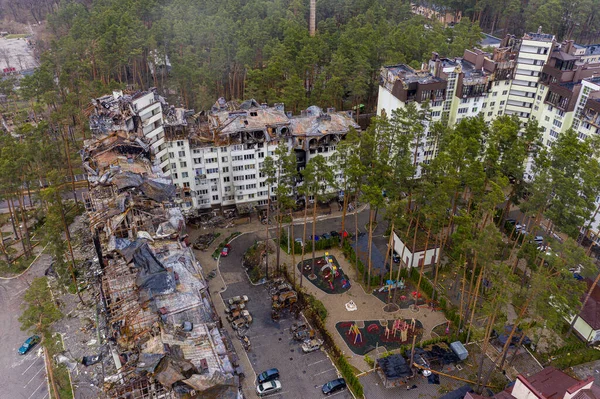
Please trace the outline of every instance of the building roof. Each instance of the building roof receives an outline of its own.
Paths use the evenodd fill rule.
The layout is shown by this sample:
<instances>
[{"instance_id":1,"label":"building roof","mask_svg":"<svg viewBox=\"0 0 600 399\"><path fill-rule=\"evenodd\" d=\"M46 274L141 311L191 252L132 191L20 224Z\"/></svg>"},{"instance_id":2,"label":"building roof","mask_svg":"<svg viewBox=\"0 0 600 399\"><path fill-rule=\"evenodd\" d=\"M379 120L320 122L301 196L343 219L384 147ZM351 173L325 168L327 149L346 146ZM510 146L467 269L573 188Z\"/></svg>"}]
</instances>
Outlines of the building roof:
<instances>
[{"instance_id":1,"label":"building roof","mask_svg":"<svg viewBox=\"0 0 600 399\"><path fill-rule=\"evenodd\" d=\"M554 40L555 36L552 34L547 34L539 32L529 32L525 34L524 33L523 39L525 40L529 40L547 42L551 42Z\"/></svg>"},{"instance_id":2,"label":"building roof","mask_svg":"<svg viewBox=\"0 0 600 399\"><path fill-rule=\"evenodd\" d=\"M377 359L377 365L383 372L383 373L387 379L396 379L408 377L413 374L411 369L407 362L403 356L398 354L392 355Z\"/></svg>"},{"instance_id":3,"label":"building roof","mask_svg":"<svg viewBox=\"0 0 600 399\"><path fill-rule=\"evenodd\" d=\"M293 136L320 136L328 134L343 133L347 132L351 126L352 127L359 130L359 125L352 119L348 113L344 112L330 112L326 113L320 108L316 106L310 106L301 116L297 116L290 119L290 125Z\"/></svg>"},{"instance_id":4,"label":"building roof","mask_svg":"<svg viewBox=\"0 0 600 399\"><path fill-rule=\"evenodd\" d=\"M549 399L562 399L567 391L571 388L581 383L582 382L551 366L545 368L541 371L529 377L525 377L520 375L517 378L532 391L542 395L542 398Z\"/></svg>"},{"instance_id":5,"label":"building roof","mask_svg":"<svg viewBox=\"0 0 600 399\"><path fill-rule=\"evenodd\" d=\"M580 313L580 317L594 330L600 329L600 286L597 285L594 289L589 299L584 307L582 312ZM588 288L589 289L593 283L591 279L585 279Z\"/></svg>"},{"instance_id":6,"label":"building roof","mask_svg":"<svg viewBox=\"0 0 600 399\"><path fill-rule=\"evenodd\" d=\"M479 41L479 45L484 46L482 47L489 46L499 46L501 42L501 39L491 35L485 33L483 34L484 38Z\"/></svg>"},{"instance_id":7,"label":"building roof","mask_svg":"<svg viewBox=\"0 0 600 399\"><path fill-rule=\"evenodd\" d=\"M471 386L467 384L453 391L449 392L443 396L438 399L462 399L471 398L476 399L481 397L481 396L474 394L470 394L474 391L473 390ZM471 395L469 396L466 395Z\"/></svg>"},{"instance_id":8,"label":"building roof","mask_svg":"<svg viewBox=\"0 0 600 399\"><path fill-rule=\"evenodd\" d=\"M404 84L415 83L426 84L431 83L444 82L444 80L438 77L436 77L428 71L418 71L405 64L396 64L398 65L384 66L383 68L387 73L387 77L392 83L396 80L401 80Z\"/></svg>"}]
</instances>

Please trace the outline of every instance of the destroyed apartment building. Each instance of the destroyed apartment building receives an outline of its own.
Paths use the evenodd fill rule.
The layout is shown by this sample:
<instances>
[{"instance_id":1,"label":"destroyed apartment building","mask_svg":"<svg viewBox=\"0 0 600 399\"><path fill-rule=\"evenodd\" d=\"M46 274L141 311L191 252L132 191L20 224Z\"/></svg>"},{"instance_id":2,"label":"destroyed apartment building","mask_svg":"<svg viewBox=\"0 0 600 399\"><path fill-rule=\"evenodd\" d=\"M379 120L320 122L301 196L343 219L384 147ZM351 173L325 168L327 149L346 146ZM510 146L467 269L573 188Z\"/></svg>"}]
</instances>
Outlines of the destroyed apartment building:
<instances>
[{"instance_id":1,"label":"destroyed apartment building","mask_svg":"<svg viewBox=\"0 0 600 399\"><path fill-rule=\"evenodd\" d=\"M360 129L359 125L354 122L352 112L337 112L332 107L326 110L313 106L301 111L300 115L293 115L280 103L270 106L249 100L239 103L220 98L209 111L198 112L169 106L161 96L152 91L129 95L118 92L95 100L90 108L90 126L93 132L123 131L139 133L140 146L149 146L155 165L163 173L170 176L177 187L176 202L182 209L185 215L247 213L265 208L269 197L265 176L260 173L264 158L275 154L275 150L281 141L296 154L298 171L302 170L310 159L318 154L329 160L336 152L337 143L352 129ZM276 188L272 186L271 199L275 199Z\"/></svg>"},{"instance_id":2,"label":"destroyed apartment building","mask_svg":"<svg viewBox=\"0 0 600 399\"><path fill-rule=\"evenodd\" d=\"M142 131L117 130L107 125L105 131L96 131L81 151L83 163L88 172L91 188L85 201L100 267L99 286L106 329L102 332L113 356L104 356L104 392L108 398L240 398L239 379L235 372L236 356L215 312L202 271L186 241L184 216L174 201L176 190L169 176L164 174L159 166L151 164L152 148Z\"/></svg>"}]
</instances>

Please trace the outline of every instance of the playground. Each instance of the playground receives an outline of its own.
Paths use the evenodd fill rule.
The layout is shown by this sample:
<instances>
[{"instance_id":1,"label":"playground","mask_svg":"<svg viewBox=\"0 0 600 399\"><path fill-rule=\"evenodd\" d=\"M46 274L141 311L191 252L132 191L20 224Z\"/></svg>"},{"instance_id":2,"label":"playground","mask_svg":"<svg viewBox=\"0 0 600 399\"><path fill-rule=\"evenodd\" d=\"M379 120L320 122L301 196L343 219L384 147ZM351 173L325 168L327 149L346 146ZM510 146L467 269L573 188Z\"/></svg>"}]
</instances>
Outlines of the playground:
<instances>
[{"instance_id":1,"label":"playground","mask_svg":"<svg viewBox=\"0 0 600 399\"><path fill-rule=\"evenodd\" d=\"M313 276L312 258L305 261L297 265L298 269L308 281L327 294L340 294L348 291L351 287L350 280L341 268L336 258L327 251L324 256L315 258L314 274Z\"/></svg>"},{"instance_id":2,"label":"playground","mask_svg":"<svg viewBox=\"0 0 600 399\"><path fill-rule=\"evenodd\" d=\"M378 289L373 290L373 295L385 304L390 303L394 303L398 305L400 309L407 309L415 304L415 300L418 296L417 307L426 304L426 298L421 290L418 294L415 286L411 281L407 281L403 278L398 281L394 280L387 280L385 285Z\"/></svg>"},{"instance_id":3,"label":"playground","mask_svg":"<svg viewBox=\"0 0 600 399\"><path fill-rule=\"evenodd\" d=\"M395 320L344 321L336 323L336 328L338 332L352 352L361 356L379 347L385 347L387 351L397 349L403 345L412 344L413 337L417 336L415 342L420 342L423 335L423 325L419 320L413 319L398 319Z\"/></svg>"}]
</instances>

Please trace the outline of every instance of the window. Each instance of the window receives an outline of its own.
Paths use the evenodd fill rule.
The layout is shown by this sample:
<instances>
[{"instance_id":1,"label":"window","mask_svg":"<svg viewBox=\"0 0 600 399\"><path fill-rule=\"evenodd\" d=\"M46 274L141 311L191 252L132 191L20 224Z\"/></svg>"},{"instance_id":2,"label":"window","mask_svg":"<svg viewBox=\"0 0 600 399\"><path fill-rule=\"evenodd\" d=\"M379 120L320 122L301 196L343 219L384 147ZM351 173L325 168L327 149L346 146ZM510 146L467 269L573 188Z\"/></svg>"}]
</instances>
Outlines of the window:
<instances>
[{"instance_id":1,"label":"window","mask_svg":"<svg viewBox=\"0 0 600 399\"><path fill-rule=\"evenodd\" d=\"M217 158L207 158L206 160L205 158L205 163L209 164L210 163L217 163Z\"/></svg>"},{"instance_id":2,"label":"window","mask_svg":"<svg viewBox=\"0 0 600 399\"><path fill-rule=\"evenodd\" d=\"M255 169L255 164L246 164L248 165L244 165L244 170L248 170Z\"/></svg>"},{"instance_id":3,"label":"window","mask_svg":"<svg viewBox=\"0 0 600 399\"><path fill-rule=\"evenodd\" d=\"M198 190L197 193L199 195L204 195L208 194L208 190L206 189L201 189L203 190Z\"/></svg>"},{"instance_id":4,"label":"window","mask_svg":"<svg viewBox=\"0 0 600 399\"><path fill-rule=\"evenodd\" d=\"M553 121L553 125L559 128L562 127L562 122L556 119Z\"/></svg>"},{"instance_id":5,"label":"window","mask_svg":"<svg viewBox=\"0 0 600 399\"><path fill-rule=\"evenodd\" d=\"M233 169L232 169L234 172L243 170L243 166L239 165L241 166L233 166Z\"/></svg>"},{"instance_id":6,"label":"window","mask_svg":"<svg viewBox=\"0 0 600 399\"><path fill-rule=\"evenodd\" d=\"M561 110L557 110L557 115L560 117L564 117L565 113L565 112Z\"/></svg>"},{"instance_id":7,"label":"window","mask_svg":"<svg viewBox=\"0 0 600 399\"><path fill-rule=\"evenodd\" d=\"M213 201L217 201L219 200L219 196L217 195L213 195L212 198Z\"/></svg>"},{"instance_id":8,"label":"window","mask_svg":"<svg viewBox=\"0 0 600 399\"><path fill-rule=\"evenodd\" d=\"M254 179L256 178L256 174L252 174L248 175L245 175L245 179Z\"/></svg>"},{"instance_id":9,"label":"window","mask_svg":"<svg viewBox=\"0 0 600 399\"><path fill-rule=\"evenodd\" d=\"M549 116L545 116L545 121L550 121L550 117Z\"/></svg>"},{"instance_id":10,"label":"window","mask_svg":"<svg viewBox=\"0 0 600 399\"><path fill-rule=\"evenodd\" d=\"M265 156L264 152L259 152L258 154L258 158L264 158ZM261 142L260 144L262 144Z\"/></svg>"},{"instance_id":11,"label":"window","mask_svg":"<svg viewBox=\"0 0 600 399\"><path fill-rule=\"evenodd\" d=\"M494 96L497 96L497 92L494 92L493 91L492 96L496 97Z\"/></svg>"},{"instance_id":12,"label":"window","mask_svg":"<svg viewBox=\"0 0 600 399\"><path fill-rule=\"evenodd\" d=\"M486 108L487 107L487 103L484 102L482 106L482 108Z\"/></svg>"},{"instance_id":13,"label":"window","mask_svg":"<svg viewBox=\"0 0 600 399\"><path fill-rule=\"evenodd\" d=\"M175 153L170 152L169 154L169 158L173 159L175 157L174 154Z\"/></svg>"},{"instance_id":14,"label":"window","mask_svg":"<svg viewBox=\"0 0 600 399\"><path fill-rule=\"evenodd\" d=\"M237 198L239 200L243 200L244 196L242 195L238 195Z\"/></svg>"},{"instance_id":15,"label":"window","mask_svg":"<svg viewBox=\"0 0 600 399\"><path fill-rule=\"evenodd\" d=\"M185 151L178 151L178 156L181 157L185 157Z\"/></svg>"},{"instance_id":16,"label":"window","mask_svg":"<svg viewBox=\"0 0 600 399\"><path fill-rule=\"evenodd\" d=\"M193 149L193 154L199 154L202 152L198 149Z\"/></svg>"},{"instance_id":17,"label":"window","mask_svg":"<svg viewBox=\"0 0 600 399\"><path fill-rule=\"evenodd\" d=\"M507 95L508 93L507 89L506 91L505 89L502 93L502 95Z\"/></svg>"},{"instance_id":18,"label":"window","mask_svg":"<svg viewBox=\"0 0 600 399\"><path fill-rule=\"evenodd\" d=\"M464 104L469 102L469 99L467 98L465 99L461 99L461 102L459 103Z\"/></svg>"},{"instance_id":19,"label":"window","mask_svg":"<svg viewBox=\"0 0 600 399\"><path fill-rule=\"evenodd\" d=\"M254 189L256 188L256 184L249 184L245 186L247 190L250 189Z\"/></svg>"},{"instance_id":20,"label":"window","mask_svg":"<svg viewBox=\"0 0 600 399\"><path fill-rule=\"evenodd\" d=\"M180 167L182 168L186 168L187 166L187 162L183 161L180 162Z\"/></svg>"},{"instance_id":21,"label":"window","mask_svg":"<svg viewBox=\"0 0 600 399\"><path fill-rule=\"evenodd\" d=\"M177 146L181 147L184 146L184 141L177 141Z\"/></svg>"},{"instance_id":22,"label":"window","mask_svg":"<svg viewBox=\"0 0 600 399\"><path fill-rule=\"evenodd\" d=\"M493 113L494 112L488 112L488 116L490 116L491 117Z\"/></svg>"},{"instance_id":23,"label":"window","mask_svg":"<svg viewBox=\"0 0 600 399\"><path fill-rule=\"evenodd\" d=\"M508 81L507 79L505 82L505 85L509 85L510 83L509 79Z\"/></svg>"},{"instance_id":24,"label":"window","mask_svg":"<svg viewBox=\"0 0 600 399\"><path fill-rule=\"evenodd\" d=\"M244 176L234 176L234 179L232 180L237 181L242 181L244 180Z\"/></svg>"},{"instance_id":25,"label":"window","mask_svg":"<svg viewBox=\"0 0 600 399\"><path fill-rule=\"evenodd\" d=\"M222 161L223 163L228 162L228 158L227 156L223 156L222 159Z\"/></svg>"},{"instance_id":26,"label":"window","mask_svg":"<svg viewBox=\"0 0 600 399\"><path fill-rule=\"evenodd\" d=\"M220 151L223 152L227 152L227 147L220 147Z\"/></svg>"},{"instance_id":27,"label":"window","mask_svg":"<svg viewBox=\"0 0 600 399\"><path fill-rule=\"evenodd\" d=\"M231 186L225 186L224 188L224 192L230 192L231 190Z\"/></svg>"},{"instance_id":28,"label":"window","mask_svg":"<svg viewBox=\"0 0 600 399\"><path fill-rule=\"evenodd\" d=\"M186 178L189 177L188 172L182 172L182 178Z\"/></svg>"},{"instance_id":29,"label":"window","mask_svg":"<svg viewBox=\"0 0 600 399\"><path fill-rule=\"evenodd\" d=\"M231 177L227 176L223 178L223 182L225 183L230 182L230 178Z\"/></svg>"},{"instance_id":30,"label":"window","mask_svg":"<svg viewBox=\"0 0 600 399\"><path fill-rule=\"evenodd\" d=\"M248 197L250 199L255 198L255 194L249 194Z\"/></svg>"},{"instance_id":31,"label":"window","mask_svg":"<svg viewBox=\"0 0 600 399\"><path fill-rule=\"evenodd\" d=\"M464 107L466 108L459 108L458 111L459 114L463 114L468 112L468 108Z\"/></svg>"},{"instance_id":32,"label":"window","mask_svg":"<svg viewBox=\"0 0 600 399\"><path fill-rule=\"evenodd\" d=\"M495 106L495 102L491 102L490 105L490 107L494 107Z\"/></svg>"},{"instance_id":33,"label":"window","mask_svg":"<svg viewBox=\"0 0 600 399\"><path fill-rule=\"evenodd\" d=\"M559 133L553 130L550 130L550 135L555 138L558 138L559 134Z\"/></svg>"},{"instance_id":34,"label":"window","mask_svg":"<svg viewBox=\"0 0 600 399\"><path fill-rule=\"evenodd\" d=\"M502 115L503 112L502 111L498 111L498 114L499 116Z\"/></svg>"},{"instance_id":35,"label":"window","mask_svg":"<svg viewBox=\"0 0 600 399\"><path fill-rule=\"evenodd\" d=\"M218 173L218 168L209 168L211 169L207 169L207 173L209 174L214 173Z\"/></svg>"},{"instance_id":36,"label":"window","mask_svg":"<svg viewBox=\"0 0 600 399\"><path fill-rule=\"evenodd\" d=\"M232 156L232 161L239 161L243 160L243 156L239 155L234 155L236 156Z\"/></svg>"},{"instance_id":37,"label":"window","mask_svg":"<svg viewBox=\"0 0 600 399\"><path fill-rule=\"evenodd\" d=\"M500 83L500 81L496 81L495 84L495 86L498 86Z\"/></svg>"},{"instance_id":38,"label":"window","mask_svg":"<svg viewBox=\"0 0 600 399\"><path fill-rule=\"evenodd\" d=\"M505 101L500 101L500 106L504 105L505 103Z\"/></svg>"},{"instance_id":39,"label":"window","mask_svg":"<svg viewBox=\"0 0 600 399\"><path fill-rule=\"evenodd\" d=\"M201 158L194 158L193 160L194 164L201 164L202 160Z\"/></svg>"},{"instance_id":40,"label":"window","mask_svg":"<svg viewBox=\"0 0 600 399\"><path fill-rule=\"evenodd\" d=\"M183 185L183 187L188 188L190 187L190 183L188 182L184 182Z\"/></svg>"},{"instance_id":41,"label":"window","mask_svg":"<svg viewBox=\"0 0 600 399\"><path fill-rule=\"evenodd\" d=\"M553 111L553 107L550 105L548 105L548 109L547 107L548 111Z\"/></svg>"},{"instance_id":42,"label":"window","mask_svg":"<svg viewBox=\"0 0 600 399\"><path fill-rule=\"evenodd\" d=\"M266 186L266 182L260 182L259 185L259 187L265 187Z\"/></svg>"},{"instance_id":43,"label":"window","mask_svg":"<svg viewBox=\"0 0 600 399\"><path fill-rule=\"evenodd\" d=\"M435 111L431 113L431 116L434 117L439 117L441 115L441 111Z\"/></svg>"},{"instance_id":44,"label":"window","mask_svg":"<svg viewBox=\"0 0 600 399\"><path fill-rule=\"evenodd\" d=\"M473 108L471 112L473 113L477 113L478 108L476 107L474 108Z\"/></svg>"},{"instance_id":45,"label":"window","mask_svg":"<svg viewBox=\"0 0 600 399\"><path fill-rule=\"evenodd\" d=\"M253 159L255 158L255 154L246 154L243 156L244 160L248 160Z\"/></svg>"},{"instance_id":46,"label":"window","mask_svg":"<svg viewBox=\"0 0 600 399\"><path fill-rule=\"evenodd\" d=\"M178 179L178 174L177 173L173 173L172 175L174 179Z\"/></svg>"},{"instance_id":47,"label":"window","mask_svg":"<svg viewBox=\"0 0 600 399\"><path fill-rule=\"evenodd\" d=\"M229 167L223 167L222 170L222 172L227 173L229 172Z\"/></svg>"}]
</instances>

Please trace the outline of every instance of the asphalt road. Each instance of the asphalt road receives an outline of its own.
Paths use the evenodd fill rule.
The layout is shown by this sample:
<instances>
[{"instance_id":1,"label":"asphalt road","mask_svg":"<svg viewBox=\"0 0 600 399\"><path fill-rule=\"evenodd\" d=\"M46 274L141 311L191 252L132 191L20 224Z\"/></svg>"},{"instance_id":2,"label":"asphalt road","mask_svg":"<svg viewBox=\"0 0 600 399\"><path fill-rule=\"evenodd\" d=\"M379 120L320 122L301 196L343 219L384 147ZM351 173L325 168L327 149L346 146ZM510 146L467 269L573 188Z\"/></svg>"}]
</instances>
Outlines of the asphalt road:
<instances>
[{"instance_id":1,"label":"asphalt road","mask_svg":"<svg viewBox=\"0 0 600 399\"><path fill-rule=\"evenodd\" d=\"M279 368L282 391L265 397L281 399L300 398L307 399L320 398L324 397L321 391L322 385L329 381L338 377L336 369L323 351L317 351L307 354L302 353L300 343L293 341L288 329L295 320L289 315L283 316L279 322L271 321L271 302L270 297L265 286L255 286L250 283L242 266L242 256L246 249L262 238L252 232L239 237L231 243L233 250L229 256L220 259L220 271L227 285L226 289L221 295L223 299L239 295L246 295L250 298L247 307L253 317L254 321L246 334L250 338L251 346L248 356L256 375L272 367ZM342 399L348 399L352 397L348 391L343 391L330 396ZM326 220L321 227L329 226L334 222ZM255 378L254 375L246 375L246 378Z\"/></svg>"},{"instance_id":2,"label":"asphalt road","mask_svg":"<svg viewBox=\"0 0 600 399\"><path fill-rule=\"evenodd\" d=\"M46 265L52 258L48 255L41 255L37 262L23 275L15 279L9 280L0 280L0 335L2 339L2 345L0 345L0 373L1 379L0 399L43 399L48 397L45 367L39 344L35 346L24 356L18 354L17 350L31 334L20 330L20 325L18 318L21 313L20 305L25 291L34 277L43 275Z\"/></svg>"}]
</instances>

